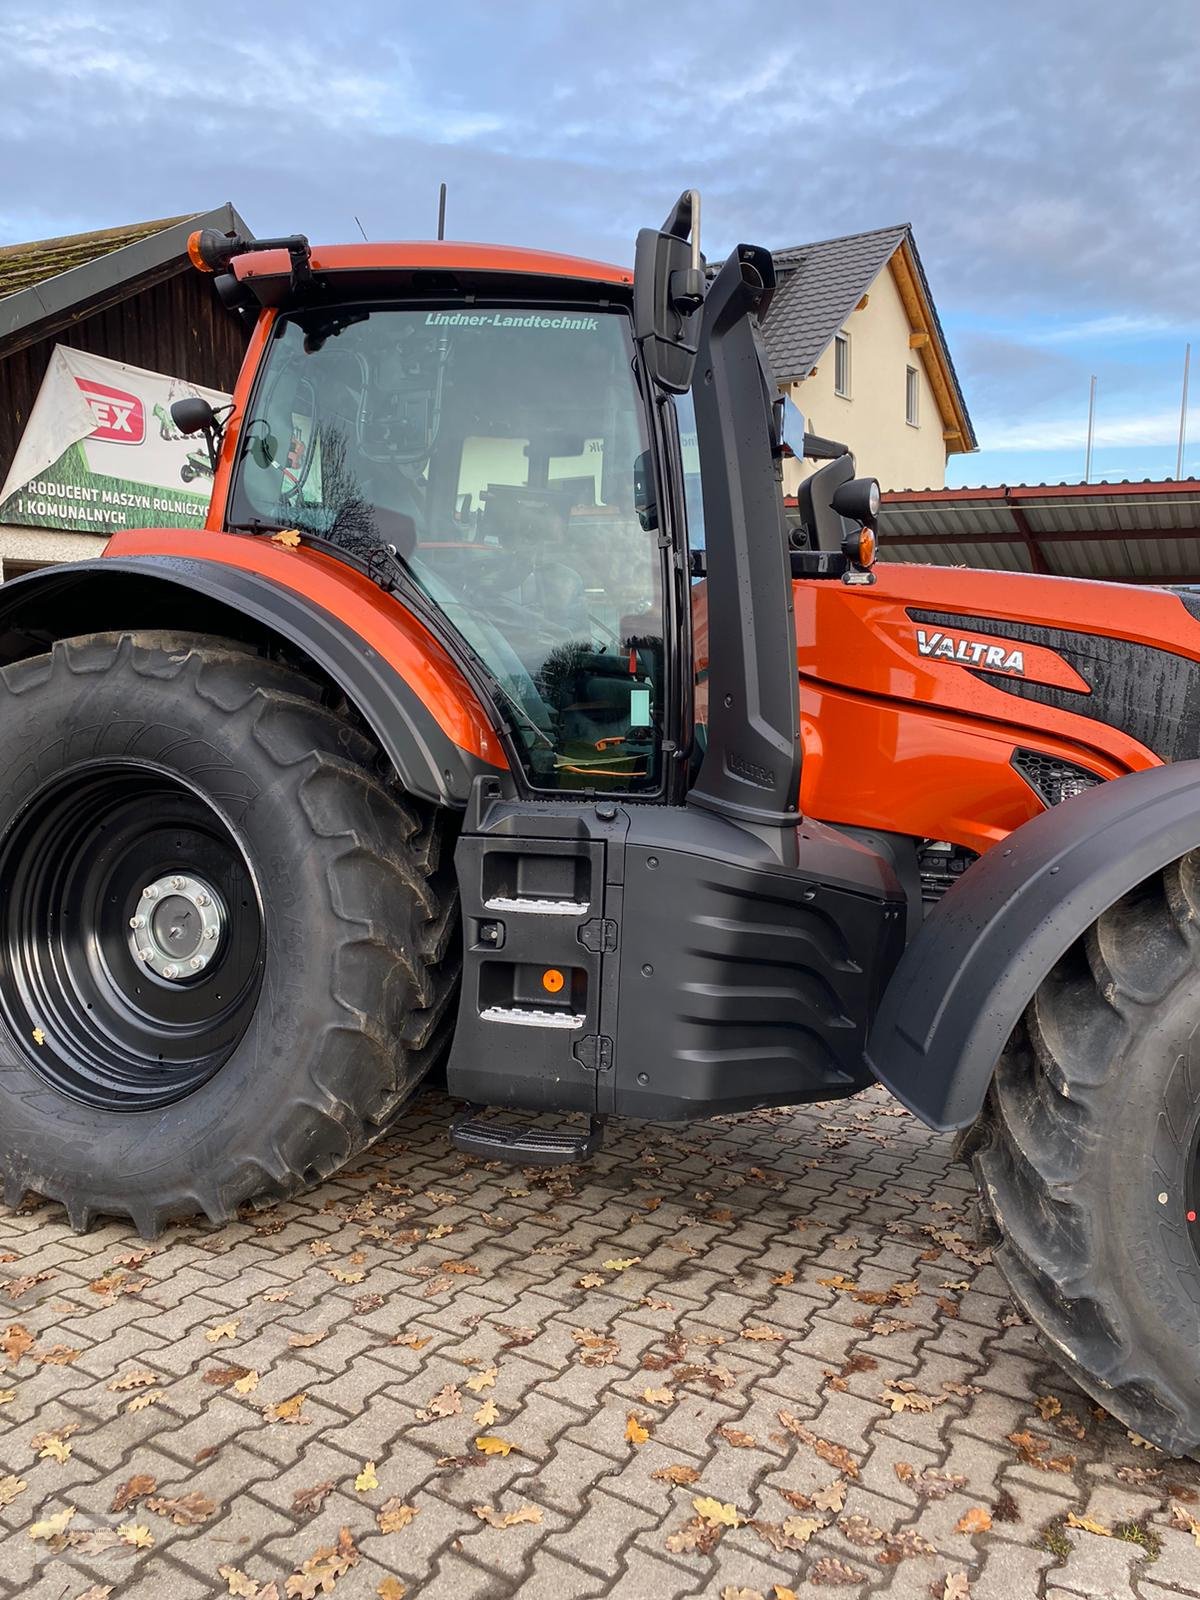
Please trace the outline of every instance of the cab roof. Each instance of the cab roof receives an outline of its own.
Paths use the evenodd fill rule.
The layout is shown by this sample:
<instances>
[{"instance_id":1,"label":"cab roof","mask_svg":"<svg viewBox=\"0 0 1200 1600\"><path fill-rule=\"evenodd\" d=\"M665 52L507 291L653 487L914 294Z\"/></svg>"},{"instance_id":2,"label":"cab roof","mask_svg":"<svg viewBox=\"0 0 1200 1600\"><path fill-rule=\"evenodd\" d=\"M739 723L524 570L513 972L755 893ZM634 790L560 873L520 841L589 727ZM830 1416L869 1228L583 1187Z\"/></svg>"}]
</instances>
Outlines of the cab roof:
<instances>
[{"instance_id":1,"label":"cab roof","mask_svg":"<svg viewBox=\"0 0 1200 1600\"><path fill-rule=\"evenodd\" d=\"M311 251L311 271L319 290L363 294L386 286L379 280L386 275L388 288L469 287L478 291L500 292L515 277L539 280L539 290L562 294L573 286L595 285L627 290L633 285L633 270L574 256L517 247L446 241L396 241L314 246ZM264 304L281 305L291 301L291 265L286 249L246 253L231 261L232 273Z\"/></svg>"}]
</instances>

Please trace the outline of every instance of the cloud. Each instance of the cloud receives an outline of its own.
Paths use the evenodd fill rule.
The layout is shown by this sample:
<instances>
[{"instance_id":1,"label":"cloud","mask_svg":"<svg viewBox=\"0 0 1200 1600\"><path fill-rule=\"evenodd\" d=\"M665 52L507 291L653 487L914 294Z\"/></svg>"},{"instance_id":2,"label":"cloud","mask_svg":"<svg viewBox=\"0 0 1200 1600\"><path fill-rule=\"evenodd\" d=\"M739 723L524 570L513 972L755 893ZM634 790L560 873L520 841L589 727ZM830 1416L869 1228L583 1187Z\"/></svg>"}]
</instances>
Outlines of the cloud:
<instances>
[{"instance_id":1,"label":"cloud","mask_svg":"<svg viewBox=\"0 0 1200 1600\"><path fill-rule=\"evenodd\" d=\"M461 0L454 7L366 0L319 8L289 0L209 0L201 11L181 0L2 0L0 25L0 240L25 239L201 208L231 198L257 232L305 231L317 239L354 237L356 213L373 238L429 235L440 179L449 182L449 232L629 260L637 228L660 220L681 188L700 184L710 257L743 238L779 246L911 219L981 434L1020 439L1086 408L1086 376L1100 369L1107 408L1151 419L1178 378L1145 364L1150 341L1200 342L1200 208L1191 201L1192 171L1200 137L1200 36L1192 3L1142 0L1132 22L1125 0L1007 0L1003 7L952 7L939 0L862 0L854 7L797 7L792 0L734 0L689 12L636 0L527 0L519 7Z\"/></svg>"}]
</instances>

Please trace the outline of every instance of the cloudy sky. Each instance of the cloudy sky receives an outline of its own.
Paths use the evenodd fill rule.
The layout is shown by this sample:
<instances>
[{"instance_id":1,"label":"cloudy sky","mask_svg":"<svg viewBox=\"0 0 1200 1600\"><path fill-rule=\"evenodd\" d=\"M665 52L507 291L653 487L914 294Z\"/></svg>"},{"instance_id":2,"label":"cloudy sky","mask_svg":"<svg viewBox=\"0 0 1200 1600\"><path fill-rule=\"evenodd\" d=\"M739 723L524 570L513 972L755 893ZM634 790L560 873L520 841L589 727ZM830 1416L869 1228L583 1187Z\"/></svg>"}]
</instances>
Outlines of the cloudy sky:
<instances>
[{"instance_id":1,"label":"cloudy sky","mask_svg":"<svg viewBox=\"0 0 1200 1600\"><path fill-rule=\"evenodd\" d=\"M0 0L0 242L19 241L233 203L258 234L300 230L322 240L357 237L356 216L371 238L429 236L439 179L448 181L450 236L534 244L628 261L636 227L659 220L682 186L702 187L709 256L740 240L783 246L905 220L912 222L983 447L977 456L951 458L950 482L1077 480L1082 476L1089 376L1100 379L1093 476L1160 476L1174 471L1184 344L1193 340L1194 382L1185 469L1200 476L1200 8L1195 0L845 0L837 5L753 0L684 6L653 0L458 2L342 0L340 4L155 0Z\"/></svg>"}]
</instances>

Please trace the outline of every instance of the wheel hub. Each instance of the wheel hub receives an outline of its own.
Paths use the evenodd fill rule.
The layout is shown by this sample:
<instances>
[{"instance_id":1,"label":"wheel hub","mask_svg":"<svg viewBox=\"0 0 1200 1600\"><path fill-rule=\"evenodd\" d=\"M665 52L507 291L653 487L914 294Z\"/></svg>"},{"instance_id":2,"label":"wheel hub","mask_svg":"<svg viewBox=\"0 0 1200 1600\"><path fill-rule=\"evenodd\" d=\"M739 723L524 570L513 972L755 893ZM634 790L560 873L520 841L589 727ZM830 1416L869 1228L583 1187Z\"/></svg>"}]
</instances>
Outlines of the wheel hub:
<instances>
[{"instance_id":1,"label":"wheel hub","mask_svg":"<svg viewBox=\"0 0 1200 1600\"><path fill-rule=\"evenodd\" d=\"M136 914L130 919L129 945L137 961L168 982L184 982L204 971L217 956L227 917L220 899L213 887L198 877L181 874L165 874L144 887Z\"/></svg>"}]
</instances>

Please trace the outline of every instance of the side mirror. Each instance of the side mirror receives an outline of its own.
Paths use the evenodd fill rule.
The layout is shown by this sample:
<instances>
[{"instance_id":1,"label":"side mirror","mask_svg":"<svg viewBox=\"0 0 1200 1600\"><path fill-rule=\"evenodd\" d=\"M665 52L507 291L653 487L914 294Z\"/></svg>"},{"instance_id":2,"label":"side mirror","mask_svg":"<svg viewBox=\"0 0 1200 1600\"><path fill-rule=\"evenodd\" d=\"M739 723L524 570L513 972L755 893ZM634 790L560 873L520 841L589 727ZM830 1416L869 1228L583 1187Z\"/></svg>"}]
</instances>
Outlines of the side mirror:
<instances>
[{"instance_id":1,"label":"side mirror","mask_svg":"<svg viewBox=\"0 0 1200 1600\"><path fill-rule=\"evenodd\" d=\"M208 400L195 396L189 396L171 403L170 409L172 421L177 429L185 436L192 436L198 433L203 434L213 470L216 470L221 435L224 430L224 418L219 418ZM227 413L233 408L222 408Z\"/></svg>"},{"instance_id":2,"label":"side mirror","mask_svg":"<svg viewBox=\"0 0 1200 1600\"><path fill-rule=\"evenodd\" d=\"M217 421L215 413L209 401L199 397L187 397L172 403L170 409L173 422L179 431L188 436L217 429Z\"/></svg>"},{"instance_id":3,"label":"side mirror","mask_svg":"<svg viewBox=\"0 0 1200 1600\"><path fill-rule=\"evenodd\" d=\"M682 394L690 388L699 340L701 317L706 288L699 238L700 200L697 190L685 191L660 230L644 229L638 233L635 255L634 294L634 335L650 379L670 393Z\"/></svg>"}]
</instances>

